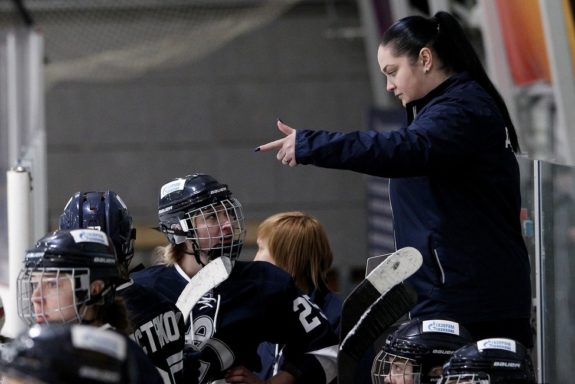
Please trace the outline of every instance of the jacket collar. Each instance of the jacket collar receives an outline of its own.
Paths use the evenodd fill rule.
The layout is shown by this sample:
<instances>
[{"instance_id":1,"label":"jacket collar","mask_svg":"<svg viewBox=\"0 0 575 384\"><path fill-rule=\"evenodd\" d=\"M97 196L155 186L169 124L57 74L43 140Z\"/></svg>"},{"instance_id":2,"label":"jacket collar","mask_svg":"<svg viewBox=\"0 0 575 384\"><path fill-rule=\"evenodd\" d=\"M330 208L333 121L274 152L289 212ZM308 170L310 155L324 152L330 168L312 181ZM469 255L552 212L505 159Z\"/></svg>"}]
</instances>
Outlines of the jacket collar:
<instances>
[{"instance_id":1,"label":"jacket collar","mask_svg":"<svg viewBox=\"0 0 575 384\"><path fill-rule=\"evenodd\" d=\"M423 97L417 100L412 101L406 105L406 110L407 114L408 126L414 120L418 112L433 99L444 92L453 85L465 82L471 79L470 75L466 72L461 72L453 75L447 79Z\"/></svg>"}]
</instances>

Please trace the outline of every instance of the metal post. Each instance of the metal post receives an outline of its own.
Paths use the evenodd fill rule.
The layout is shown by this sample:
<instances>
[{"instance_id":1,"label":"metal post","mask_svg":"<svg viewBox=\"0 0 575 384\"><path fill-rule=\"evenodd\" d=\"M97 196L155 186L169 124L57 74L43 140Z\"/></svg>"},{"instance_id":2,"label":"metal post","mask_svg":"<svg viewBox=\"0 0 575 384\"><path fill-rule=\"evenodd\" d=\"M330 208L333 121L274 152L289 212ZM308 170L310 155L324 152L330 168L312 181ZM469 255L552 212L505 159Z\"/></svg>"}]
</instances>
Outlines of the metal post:
<instances>
[{"instance_id":1,"label":"metal post","mask_svg":"<svg viewBox=\"0 0 575 384\"><path fill-rule=\"evenodd\" d=\"M536 159L533 163L534 203L534 229L535 251L535 268L536 276L535 280L536 286L536 292L535 296L536 306L536 321L537 325L536 336L537 360L537 369L538 383L545 383L545 351L544 347L545 335L544 300L543 289L544 291L544 259L545 255L543 245L542 233L543 229L542 222L542 201L541 190L543 181L541 177L541 161Z\"/></svg>"},{"instance_id":2,"label":"metal post","mask_svg":"<svg viewBox=\"0 0 575 384\"><path fill-rule=\"evenodd\" d=\"M20 271L26 250L30 245L31 241L30 192L31 188L30 179L30 173L22 167L17 167L7 171L7 196L8 230L9 280L8 290L3 292L3 300L5 312L5 323L2 329L2 335L13 338L26 328L26 324L19 318L17 310L17 294L16 290L17 282L17 278Z\"/></svg>"}]
</instances>

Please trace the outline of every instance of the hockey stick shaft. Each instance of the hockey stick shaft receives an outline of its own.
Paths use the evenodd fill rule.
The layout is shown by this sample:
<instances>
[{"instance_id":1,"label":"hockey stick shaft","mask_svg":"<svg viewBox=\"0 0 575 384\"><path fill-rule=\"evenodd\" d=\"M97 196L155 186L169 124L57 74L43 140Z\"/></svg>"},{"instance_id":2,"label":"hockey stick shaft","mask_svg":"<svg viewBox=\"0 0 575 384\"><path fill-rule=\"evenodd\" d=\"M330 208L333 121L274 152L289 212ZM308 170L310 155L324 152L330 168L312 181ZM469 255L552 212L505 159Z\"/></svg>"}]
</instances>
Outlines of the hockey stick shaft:
<instances>
[{"instance_id":1,"label":"hockey stick shaft","mask_svg":"<svg viewBox=\"0 0 575 384\"><path fill-rule=\"evenodd\" d=\"M417 296L412 288L404 284L400 284L395 286L388 292L382 296L367 309L353 328L349 332L340 345L340 350L343 350L354 359L359 360L363 354L375 340L379 337L414 306L417 301Z\"/></svg>"},{"instance_id":2,"label":"hockey stick shaft","mask_svg":"<svg viewBox=\"0 0 575 384\"><path fill-rule=\"evenodd\" d=\"M417 299L415 292L403 284L399 284L383 295L372 304L364 313L356 324L349 332L340 344L338 355L338 384L351 384L355 382L356 372L359 362L376 340L402 317L416 303Z\"/></svg>"},{"instance_id":3,"label":"hockey stick shaft","mask_svg":"<svg viewBox=\"0 0 575 384\"><path fill-rule=\"evenodd\" d=\"M232 269L232 261L227 257L218 257L210 262L196 273L188 283L178 298L176 305L184 317L184 321L187 322L190 316L192 310L195 305L204 295L227 279Z\"/></svg>"}]
</instances>

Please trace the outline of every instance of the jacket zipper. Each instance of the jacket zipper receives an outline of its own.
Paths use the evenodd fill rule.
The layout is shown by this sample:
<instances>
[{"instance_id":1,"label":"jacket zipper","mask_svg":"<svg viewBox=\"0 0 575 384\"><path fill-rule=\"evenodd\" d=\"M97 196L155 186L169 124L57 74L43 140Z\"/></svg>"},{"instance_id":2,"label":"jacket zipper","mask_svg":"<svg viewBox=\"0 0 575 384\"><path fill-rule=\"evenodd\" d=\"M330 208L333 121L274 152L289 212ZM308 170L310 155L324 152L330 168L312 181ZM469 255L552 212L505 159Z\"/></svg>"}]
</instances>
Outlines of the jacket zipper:
<instances>
[{"instance_id":1,"label":"jacket zipper","mask_svg":"<svg viewBox=\"0 0 575 384\"><path fill-rule=\"evenodd\" d=\"M389 202L392 220L392 224L394 215L393 212L393 208L392 199L390 191L391 187L391 179L388 179L388 190ZM394 243L394 248L397 249L397 244L395 227L394 225L393 233Z\"/></svg>"},{"instance_id":2,"label":"jacket zipper","mask_svg":"<svg viewBox=\"0 0 575 384\"><path fill-rule=\"evenodd\" d=\"M445 274L441 263L436 249L433 249L433 252L438 266L441 274L441 284L444 285L445 283Z\"/></svg>"}]
</instances>

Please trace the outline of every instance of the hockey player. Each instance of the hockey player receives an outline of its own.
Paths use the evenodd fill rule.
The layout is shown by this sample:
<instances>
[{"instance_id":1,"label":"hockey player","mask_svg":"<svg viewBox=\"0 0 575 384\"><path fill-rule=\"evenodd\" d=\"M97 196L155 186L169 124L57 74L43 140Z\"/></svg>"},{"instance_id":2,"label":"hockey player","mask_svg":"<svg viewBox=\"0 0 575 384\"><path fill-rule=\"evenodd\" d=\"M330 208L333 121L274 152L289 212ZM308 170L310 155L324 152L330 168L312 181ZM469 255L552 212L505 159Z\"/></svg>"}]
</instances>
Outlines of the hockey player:
<instances>
[{"instance_id":1,"label":"hockey player","mask_svg":"<svg viewBox=\"0 0 575 384\"><path fill-rule=\"evenodd\" d=\"M382 348L375 358L372 367L372 380L374 384L386 383L395 384L420 384L435 383L441 377L443 364L454 351L472 341L471 334L457 323L449 320L441 319L433 319L427 320L413 319L402 324L388 336Z\"/></svg>"},{"instance_id":2,"label":"hockey player","mask_svg":"<svg viewBox=\"0 0 575 384\"><path fill-rule=\"evenodd\" d=\"M17 293L18 315L28 324L81 323L106 328L112 328L127 335L129 331L129 324L126 308L121 299L115 298L115 290L119 277L114 248L110 239L104 232L92 229L78 229L76 230L59 230L49 234L39 240L33 248L27 251L24 261L24 266L17 279ZM150 360L142 353L135 363L144 383L162 384L162 379Z\"/></svg>"},{"instance_id":3,"label":"hockey player","mask_svg":"<svg viewBox=\"0 0 575 384\"><path fill-rule=\"evenodd\" d=\"M131 336L143 349L158 369L166 384L180 383L183 379L183 356L185 325L180 312L173 303L150 288L135 283L130 279L128 271L134 252L133 245L136 233L132 225L132 219L123 200L113 190L104 192L78 192L73 195L67 204L59 220L59 229L91 228L106 232L110 237L116 250L117 260L121 281L116 288L116 295L125 301L132 327Z\"/></svg>"},{"instance_id":4,"label":"hockey player","mask_svg":"<svg viewBox=\"0 0 575 384\"><path fill-rule=\"evenodd\" d=\"M258 250L253 261L264 261L269 262L283 269L291 275L299 289L309 297L324 313L338 335L342 308L342 302L335 293L328 288L327 279L327 274L332 265L333 255L326 232L322 224L315 218L303 212L294 211L277 213L267 218L258 226L257 237ZM262 363L262 371L257 374L262 379L270 377L282 363L281 353L281 346L269 343L265 343L259 346L258 350Z\"/></svg>"},{"instance_id":5,"label":"hockey player","mask_svg":"<svg viewBox=\"0 0 575 384\"><path fill-rule=\"evenodd\" d=\"M530 356L522 344L513 340L504 338L490 338L469 344L455 351L443 368L443 377L440 383L445 384L535 384L536 380Z\"/></svg>"},{"instance_id":6,"label":"hockey player","mask_svg":"<svg viewBox=\"0 0 575 384\"><path fill-rule=\"evenodd\" d=\"M135 360L147 359L140 348L125 336L111 330L76 324L56 324L52 325L36 325L21 334L13 341L0 350L0 374L2 383L8 384L25 383L66 384L132 384L149 382L146 373L136 369Z\"/></svg>"},{"instance_id":7,"label":"hockey player","mask_svg":"<svg viewBox=\"0 0 575 384\"><path fill-rule=\"evenodd\" d=\"M191 318L193 322L186 339L192 351L199 356L200 367L199 378L201 383L224 378L229 382L242 382L242 377L225 375L229 368L241 365L252 371L260 369L257 347L263 340L284 345L285 364L282 371L267 381L272 383L280 379L295 383L327 383L334 379L336 368L337 337L321 311L299 292L292 278L284 271L269 263L237 261L242 247L245 234L244 219L240 202L233 197L228 187L207 174L193 174L165 184L161 189L159 203L160 228L171 242L164 250L165 264L154 266L132 274L134 280L157 290L175 302L193 276L208 263L220 257L231 258L234 267L227 279L208 293L194 308Z\"/></svg>"}]
</instances>

